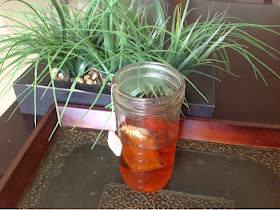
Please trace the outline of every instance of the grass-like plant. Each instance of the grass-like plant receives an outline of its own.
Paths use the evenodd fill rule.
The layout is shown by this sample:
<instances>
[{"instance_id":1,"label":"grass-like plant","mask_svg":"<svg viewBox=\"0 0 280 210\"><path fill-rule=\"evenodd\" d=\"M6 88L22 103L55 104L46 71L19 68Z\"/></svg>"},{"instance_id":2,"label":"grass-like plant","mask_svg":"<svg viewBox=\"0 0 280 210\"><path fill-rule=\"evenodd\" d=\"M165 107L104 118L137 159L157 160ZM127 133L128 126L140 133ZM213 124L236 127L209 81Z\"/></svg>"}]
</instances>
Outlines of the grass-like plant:
<instances>
[{"instance_id":1,"label":"grass-like plant","mask_svg":"<svg viewBox=\"0 0 280 210\"><path fill-rule=\"evenodd\" d=\"M201 15L194 23L188 23L188 15L193 11L188 7L191 0L187 0L185 5L176 5L172 16L168 16L166 10L167 5L163 5L159 0L153 0L153 4L147 6L136 0L129 1L123 0L93 0L86 2L82 8L72 7L66 4L64 0L51 0L49 9L40 8L36 0L34 7L22 0L14 0L27 7L30 11L18 12L26 22L19 21L11 15L14 11L9 11L10 15L1 14L1 18L6 18L12 24L2 27L14 29L14 34L5 34L0 37L1 51L7 54L0 61L0 73L11 81L18 70L27 64L32 64L34 68L28 71L34 71L34 81L26 91L27 95L23 100L34 91L34 102L36 101L36 88L45 77L50 77L50 87L52 87L55 103L57 104L55 92L54 78L52 74L52 69L57 68L64 74L69 74L76 78L72 84L65 106L66 107L77 83L77 77L83 75L92 68L98 69L103 75L105 80L96 99L91 105L90 109L94 106L101 94L107 81L111 81L115 72L123 66L132 63L146 61L155 61L170 65L176 68L181 72L188 83L199 92L206 101L208 100L188 77L189 73L193 72L218 79L199 70L199 66L206 65L218 70L227 72L234 75L230 70L228 50L233 50L240 54L249 62L257 77L261 77L266 85L267 82L258 68L259 64L279 78L278 74L269 67L265 62L260 60L252 53L251 46L259 49L273 58L278 59L280 52L247 32L247 28L263 30L280 35L272 28L280 26L270 26L247 23L237 18L227 16L226 10L219 14L209 11L205 21L201 21ZM0 97L13 85L8 81L8 85L0 89ZM38 63L45 63L46 67L39 74L38 69ZM59 114L57 107L58 126L65 109ZM12 71L4 64L11 59ZM34 104L35 121L36 123L36 102ZM27 59L30 55L37 55L32 59ZM29 73L25 72L20 79ZM4 4L8 2L13 0L7 0Z\"/></svg>"},{"instance_id":2,"label":"grass-like plant","mask_svg":"<svg viewBox=\"0 0 280 210\"><path fill-rule=\"evenodd\" d=\"M66 104L69 100L77 82L77 78L87 72L93 67L99 69L103 74L108 76L105 80L112 79L111 72L114 67L110 59L115 59L114 55L109 58L103 46L104 42L102 24L104 15L111 5L97 0L91 1L81 8L67 6L64 1L51 0L50 8L40 8L37 1L35 0L35 7L22 0L15 0L19 3L28 8L28 11L5 11L1 16L10 22L10 25L3 26L3 28L9 28L13 30L14 34L3 34L0 39L1 46L0 51L6 55L0 61L1 68L0 72L3 76L1 81L8 78L10 82L0 90L0 96L6 93L8 89L12 86L11 82L17 71L29 64L33 67L24 73L16 82L29 73L29 71L34 71L34 81L31 85L23 94L27 93L23 100L34 91L34 101L36 101L36 87L42 82L45 77L50 77L50 86L52 86L55 103L57 103L56 98L53 71L54 68L58 68L64 75L70 75L76 78L71 87L71 91ZM38 72L38 65L45 62L46 66L41 73ZM36 123L36 102L34 104L35 121ZM29 59L29 55L35 55L35 58ZM20 19L13 16L20 14ZM2 4L11 2L8 0ZM5 65L9 59L9 65ZM58 117L60 122L58 110L57 111ZM8 12L10 15L4 15ZM101 91L103 90L104 86L102 86ZM25 21L18 21L21 19ZM19 102L19 105L23 102Z\"/></svg>"},{"instance_id":3,"label":"grass-like plant","mask_svg":"<svg viewBox=\"0 0 280 210\"><path fill-rule=\"evenodd\" d=\"M190 0L187 1L184 7L180 4L176 6L172 17L167 16L164 7L158 0L153 0L153 6L142 8L141 18L135 15L136 23L125 33L130 33L131 37L125 39L126 46L131 50L131 46L135 46L135 53L140 49L140 55L144 55L146 61L156 61L170 65L178 69L184 76L187 82L197 90L205 100L207 100L204 96L188 78L187 75L192 72L198 73L209 77L213 77L197 69L199 66L206 65L214 68L235 75L230 70L228 50L235 51L243 56L250 64L255 73L256 78L260 77L267 86L267 82L257 64L274 74L276 77L280 78L278 74L263 61L259 59L253 54L252 49L257 48L275 59L279 59L279 50L275 49L271 46L249 34L245 29L252 28L255 30L263 30L280 35L280 34L272 29L280 26L252 24L247 23L237 18L227 16L227 10L218 14L209 10L206 20L200 22L201 16L193 23L188 24L188 16L193 10L188 8ZM118 38L116 42L112 35L107 43L118 45ZM147 14L154 14L154 21L148 22ZM118 20L116 23L116 31L122 31ZM136 37L132 31L138 35Z\"/></svg>"}]
</instances>

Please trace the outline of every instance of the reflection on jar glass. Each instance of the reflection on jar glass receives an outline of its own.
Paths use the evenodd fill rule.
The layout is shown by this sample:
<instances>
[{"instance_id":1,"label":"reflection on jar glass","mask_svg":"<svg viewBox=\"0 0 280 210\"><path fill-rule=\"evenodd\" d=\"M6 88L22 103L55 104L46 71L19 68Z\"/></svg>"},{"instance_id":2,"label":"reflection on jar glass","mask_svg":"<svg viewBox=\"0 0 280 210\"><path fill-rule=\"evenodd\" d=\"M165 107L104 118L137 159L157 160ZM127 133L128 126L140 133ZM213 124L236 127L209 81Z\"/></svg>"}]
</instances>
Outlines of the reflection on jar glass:
<instances>
[{"instance_id":1,"label":"reflection on jar glass","mask_svg":"<svg viewBox=\"0 0 280 210\"><path fill-rule=\"evenodd\" d=\"M140 192L154 192L160 190L166 185L170 178L173 170L179 121L182 102L185 96L185 82L183 77L180 72L172 67L160 63L150 62L144 62L139 64L133 64L126 66L118 71L115 75L113 81L114 86L112 91L115 108L117 124L117 133L121 141L123 146L121 155L119 159L121 174L126 184L133 189Z\"/></svg>"}]
</instances>

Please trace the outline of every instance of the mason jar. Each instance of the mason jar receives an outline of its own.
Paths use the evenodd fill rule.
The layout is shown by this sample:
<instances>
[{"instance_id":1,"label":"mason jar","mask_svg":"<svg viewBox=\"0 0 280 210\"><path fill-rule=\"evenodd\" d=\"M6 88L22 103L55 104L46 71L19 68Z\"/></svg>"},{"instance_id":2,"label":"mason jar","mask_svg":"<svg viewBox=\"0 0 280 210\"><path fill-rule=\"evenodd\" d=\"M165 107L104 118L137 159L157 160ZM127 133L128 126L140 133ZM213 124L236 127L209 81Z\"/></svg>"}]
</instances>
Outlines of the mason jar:
<instances>
[{"instance_id":1,"label":"mason jar","mask_svg":"<svg viewBox=\"0 0 280 210\"><path fill-rule=\"evenodd\" d=\"M137 191L147 193L155 192L163 188L168 182L173 171L180 113L183 100L185 96L185 81L182 75L177 69L165 64L153 62L142 62L128 65L120 69L115 75L113 79L112 94L115 105L115 110L117 126L117 134L122 143L122 151L119 160L120 170L125 183L131 188Z\"/></svg>"}]
</instances>

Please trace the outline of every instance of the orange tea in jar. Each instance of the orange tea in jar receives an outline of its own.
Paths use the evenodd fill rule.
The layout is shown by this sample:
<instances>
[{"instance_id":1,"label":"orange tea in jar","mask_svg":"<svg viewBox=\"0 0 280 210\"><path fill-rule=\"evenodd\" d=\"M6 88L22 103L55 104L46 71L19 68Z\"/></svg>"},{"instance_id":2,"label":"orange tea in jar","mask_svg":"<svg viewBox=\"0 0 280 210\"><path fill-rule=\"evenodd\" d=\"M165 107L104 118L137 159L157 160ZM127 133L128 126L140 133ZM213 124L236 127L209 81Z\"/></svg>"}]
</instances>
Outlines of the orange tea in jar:
<instances>
[{"instance_id":1,"label":"orange tea in jar","mask_svg":"<svg viewBox=\"0 0 280 210\"><path fill-rule=\"evenodd\" d=\"M157 191L163 188L168 182L172 174L174 164L177 136L181 106L185 91L185 85L184 80L179 72L171 67L156 63L141 63L140 68L135 64L129 65L118 71L114 78L113 83L117 85L113 89L113 96L116 107L115 108L118 130L118 135L123 145L121 155L119 159L120 169L123 178L126 184L133 189L140 192L148 193ZM135 96L135 90L147 91L150 97L141 97ZM168 92L158 88L155 84L162 84L166 85ZM151 72L158 72L151 79ZM151 86L157 91L158 95L151 90ZM161 83L166 79L167 83ZM129 82L125 80L134 80ZM158 83L154 80L160 80Z\"/></svg>"},{"instance_id":2,"label":"orange tea in jar","mask_svg":"<svg viewBox=\"0 0 280 210\"><path fill-rule=\"evenodd\" d=\"M140 192L154 192L160 190L166 185L170 178L173 170L177 138L167 136L165 132L158 135L154 135L147 129L140 128L129 125L120 127L120 136L123 146L121 155L119 160L121 173L126 184L133 189ZM167 123L165 127L169 127ZM153 132L154 134L159 132Z\"/></svg>"}]
</instances>

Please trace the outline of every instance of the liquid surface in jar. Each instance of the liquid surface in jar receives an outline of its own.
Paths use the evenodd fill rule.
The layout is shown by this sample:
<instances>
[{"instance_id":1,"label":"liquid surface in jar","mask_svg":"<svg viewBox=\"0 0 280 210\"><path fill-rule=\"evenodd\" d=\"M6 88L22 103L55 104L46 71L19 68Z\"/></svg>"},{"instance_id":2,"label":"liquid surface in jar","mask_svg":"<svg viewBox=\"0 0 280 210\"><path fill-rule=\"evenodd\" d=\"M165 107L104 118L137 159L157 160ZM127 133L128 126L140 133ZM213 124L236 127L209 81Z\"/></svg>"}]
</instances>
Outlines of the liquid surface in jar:
<instances>
[{"instance_id":1,"label":"liquid surface in jar","mask_svg":"<svg viewBox=\"0 0 280 210\"><path fill-rule=\"evenodd\" d=\"M161 189L166 185L170 178L173 170L174 160L175 156L176 142L177 138L168 141L169 143L164 145L160 147L157 145L157 141L162 142L167 140L163 140L168 136L154 136L145 129L136 127L135 126L125 125L120 128L120 134L123 146L121 155L119 160L121 173L126 184L133 189L137 191L142 192L148 193L157 191Z\"/></svg>"}]
</instances>

